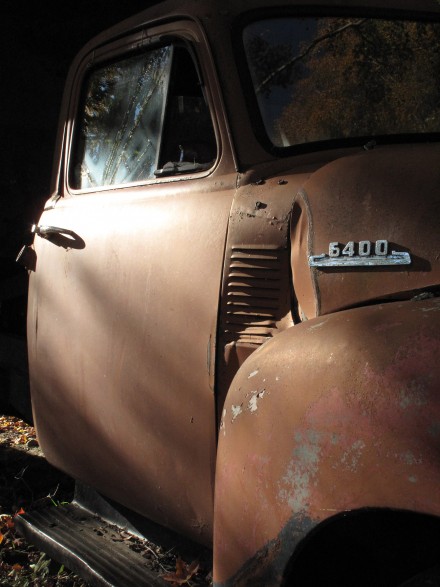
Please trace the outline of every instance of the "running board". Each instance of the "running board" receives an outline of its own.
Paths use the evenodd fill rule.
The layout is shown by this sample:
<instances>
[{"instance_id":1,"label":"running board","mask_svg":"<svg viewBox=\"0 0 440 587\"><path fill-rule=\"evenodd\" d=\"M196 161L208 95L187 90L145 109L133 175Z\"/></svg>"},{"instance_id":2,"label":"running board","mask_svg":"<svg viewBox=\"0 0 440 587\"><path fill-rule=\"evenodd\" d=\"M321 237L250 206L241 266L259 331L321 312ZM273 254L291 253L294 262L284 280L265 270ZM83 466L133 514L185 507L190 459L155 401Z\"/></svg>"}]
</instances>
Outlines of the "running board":
<instances>
[{"instance_id":1,"label":"running board","mask_svg":"<svg viewBox=\"0 0 440 587\"><path fill-rule=\"evenodd\" d=\"M150 569L142 552L134 552L133 544L138 551L140 541L135 537L106 522L75 503L64 506L50 507L15 516L15 525L20 534L28 541L78 575L95 587L169 587L170 583L165 582L159 575ZM144 548L144 553L149 549Z\"/></svg>"}]
</instances>

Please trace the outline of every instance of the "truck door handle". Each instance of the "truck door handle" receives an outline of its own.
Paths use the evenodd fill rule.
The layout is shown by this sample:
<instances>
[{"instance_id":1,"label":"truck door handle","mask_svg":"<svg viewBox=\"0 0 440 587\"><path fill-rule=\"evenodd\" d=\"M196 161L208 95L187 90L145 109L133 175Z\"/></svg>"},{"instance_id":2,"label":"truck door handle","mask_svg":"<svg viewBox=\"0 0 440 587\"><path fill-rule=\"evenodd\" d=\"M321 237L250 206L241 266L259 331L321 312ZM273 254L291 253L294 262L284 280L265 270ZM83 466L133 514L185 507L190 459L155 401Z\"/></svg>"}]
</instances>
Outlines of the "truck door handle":
<instances>
[{"instance_id":1,"label":"truck door handle","mask_svg":"<svg viewBox=\"0 0 440 587\"><path fill-rule=\"evenodd\" d=\"M68 249L74 248L75 249L81 249L85 248L85 242L80 236L73 231L69 229L54 226L34 224L31 228L31 233L39 236L50 241L56 245Z\"/></svg>"},{"instance_id":2,"label":"truck door handle","mask_svg":"<svg viewBox=\"0 0 440 587\"><path fill-rule=\"evenodd\" d=\"M43 238L50 238L51 235L63 235L70 236L75 238L77 236L73 231L59 227L54 226L42 225L38 225L34 224L31 229L31 233L36 234Z\"/></svg>"}]
</instances>

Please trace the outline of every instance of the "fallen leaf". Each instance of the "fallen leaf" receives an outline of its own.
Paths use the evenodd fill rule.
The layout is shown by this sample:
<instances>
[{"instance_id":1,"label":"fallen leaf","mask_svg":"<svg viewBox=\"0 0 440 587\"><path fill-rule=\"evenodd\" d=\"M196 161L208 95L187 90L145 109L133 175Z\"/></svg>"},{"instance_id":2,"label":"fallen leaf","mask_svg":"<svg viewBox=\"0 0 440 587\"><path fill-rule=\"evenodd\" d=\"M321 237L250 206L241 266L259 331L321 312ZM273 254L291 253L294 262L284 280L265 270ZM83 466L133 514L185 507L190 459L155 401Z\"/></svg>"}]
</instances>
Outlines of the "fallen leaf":
<instances>
[{"instance_id":1,"label":"fallen leaf","mask_svg":"<svg viewBox=\"0 0 440 587\"><path fill-rule=\"evenodd\" d=\"M19 437L14 440L14 444L26 444L28 440L28 438L25 434L21 434Z\"/></svg>"},{"instance_id":2,"label":"fallen leaf","mask_svg":"<svg viewBox=\"0 0 440 587\"><path fill-rule=\"evenodd\" d=\"M188 566L180 557L176 559L176 573L169 573L162 575L162 579L168 582L174 583L176 585L182 585L187 584L192 577L196 574L199 568L199 561L194 561Z\"/></svg>"},{"instance_id":3,"label":"fallen leaf","mask_svg":"<svg viewBox=\"0 0 440 587\"><path fill-rule=\"evenodd\" d=\"M0 544L2 543L5 537L0 531Z\"/></svg>"},{"instance_id":4,"label":"fallen leaf","mask_svg":"<svg viewBox=\"0 0 440 587\"><path fill-rule=\"evenodd\" d=\"M10 529L15 527L13 526L15 525L13 520L12 517L8 516L5 521L6 527Z\"/></svg>"}]
</instances>

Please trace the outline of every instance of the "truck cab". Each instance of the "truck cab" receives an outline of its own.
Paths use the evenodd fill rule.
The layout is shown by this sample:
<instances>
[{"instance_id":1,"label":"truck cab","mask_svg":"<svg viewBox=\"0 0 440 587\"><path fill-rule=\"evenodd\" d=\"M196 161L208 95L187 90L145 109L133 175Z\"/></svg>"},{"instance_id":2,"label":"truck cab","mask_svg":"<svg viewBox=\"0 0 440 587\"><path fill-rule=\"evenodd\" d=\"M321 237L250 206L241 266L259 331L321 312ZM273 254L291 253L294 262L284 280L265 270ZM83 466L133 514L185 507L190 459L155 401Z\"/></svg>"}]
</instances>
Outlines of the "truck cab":
<instances>
[{"instance_id":1,"label":"truck cab","mask_svg":"<svg viewBox=\"0 0 440 587\"><path fill-rule=\"evenodd\" d=\"M78 481L78 498L69 511L64 534L54 537L53 513L19 516L22 532L98 585L155 585L153 578L108 578L111 557L98 574L96 561L66 539L83 512L124 512L125 519L154 524L205 546L212 553L215 585L416 585L439 576L440 518L440 142L440 5L436 0L318 2L231 0L167 0L99 35L82 50L71 67L61 111L51 190L25 258L30 276L27 329L32 405L39 440L48 461Z\"/></svg>"}]
</instances>

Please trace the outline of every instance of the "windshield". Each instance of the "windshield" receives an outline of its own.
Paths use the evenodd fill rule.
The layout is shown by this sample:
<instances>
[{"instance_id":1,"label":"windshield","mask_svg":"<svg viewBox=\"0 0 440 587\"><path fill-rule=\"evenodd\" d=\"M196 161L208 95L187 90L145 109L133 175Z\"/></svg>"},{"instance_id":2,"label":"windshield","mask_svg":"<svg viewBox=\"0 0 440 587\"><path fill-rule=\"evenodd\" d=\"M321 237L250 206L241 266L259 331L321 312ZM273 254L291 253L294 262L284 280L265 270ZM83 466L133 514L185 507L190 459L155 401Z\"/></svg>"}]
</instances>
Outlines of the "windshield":
<instances>
[{"instance_id":1,"label":"windshield","mask_svg":"<svg viewBox=\"0 0 440 587\"><path fill-rule=\"evenodd\" d=\"M440 132L440 24L435 23L359 18L288 18L267 19L252 23L245 28L243 37L245 50L257 101L267 135L274 146L285 147L335 139Z\"/></svg>"}]
</instances>

